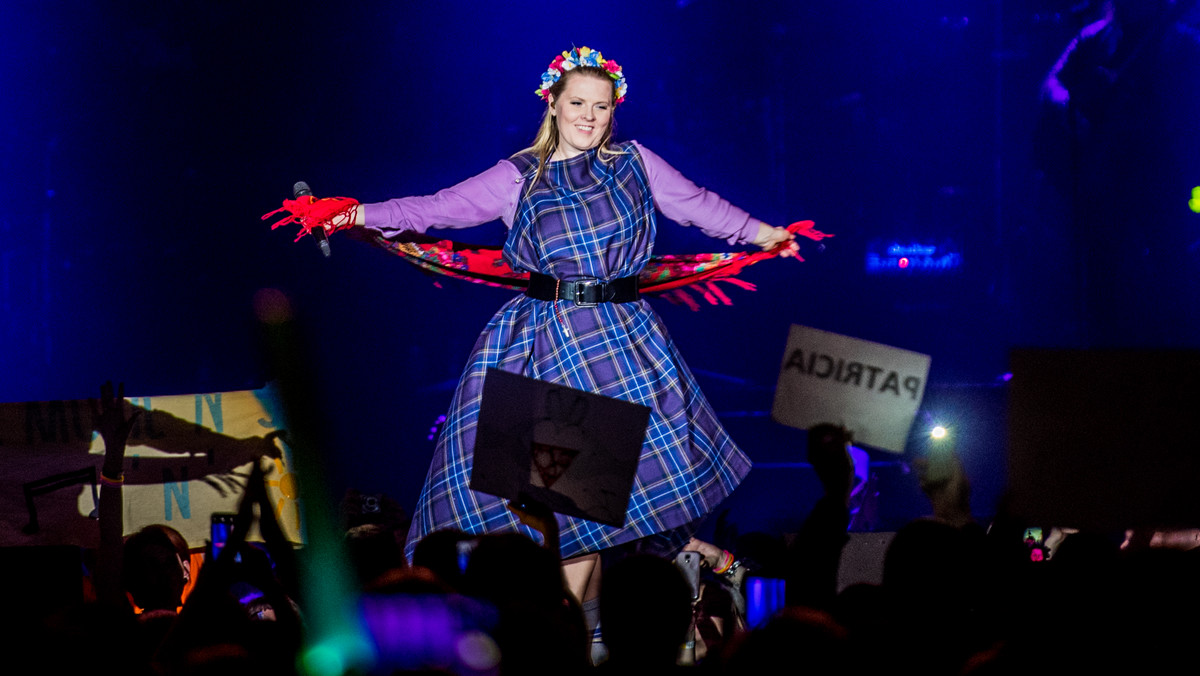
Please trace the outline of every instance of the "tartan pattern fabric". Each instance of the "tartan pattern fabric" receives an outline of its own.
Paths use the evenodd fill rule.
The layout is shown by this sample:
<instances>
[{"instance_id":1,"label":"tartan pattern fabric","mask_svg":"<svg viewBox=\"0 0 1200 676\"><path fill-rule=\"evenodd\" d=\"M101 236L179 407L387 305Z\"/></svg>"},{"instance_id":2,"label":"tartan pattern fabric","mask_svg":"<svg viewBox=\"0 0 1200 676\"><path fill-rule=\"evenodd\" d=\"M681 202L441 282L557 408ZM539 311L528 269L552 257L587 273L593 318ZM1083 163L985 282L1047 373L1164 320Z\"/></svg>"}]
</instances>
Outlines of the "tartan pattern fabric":
<instances>
[{"instance_id":1,"label":"tartan pattern fabric","mask_svg":"<svg viewBox=\"0 0 1200 676\"><path fill-rule=\"evenodd\" d=\"M468 489L472 455L486 369L492 367L648 406L652 411L624 527L617 528L558 514L563 558L596 551L658 533L687 527L713 510L747 475L751 463L726 434L657 316L645 301L584 307L563 301L556 303L517 296L505 304L482 331L454 395L409 532L406 553L410 558L418 540L433 530L451 527L474 533L517 531L536 536L508 510L503 500ZM536 185L524 192L503 253L513 269L535 271L562 279L592 277L603 280L637 275L650 257L655 231L655 214L643 166L634 146L624 145L623 153L605 162L595 150L565 161L550 163ZM512 159L529 182L533 174L531 157L519 155Z\"/></svg>"}]
</instances>

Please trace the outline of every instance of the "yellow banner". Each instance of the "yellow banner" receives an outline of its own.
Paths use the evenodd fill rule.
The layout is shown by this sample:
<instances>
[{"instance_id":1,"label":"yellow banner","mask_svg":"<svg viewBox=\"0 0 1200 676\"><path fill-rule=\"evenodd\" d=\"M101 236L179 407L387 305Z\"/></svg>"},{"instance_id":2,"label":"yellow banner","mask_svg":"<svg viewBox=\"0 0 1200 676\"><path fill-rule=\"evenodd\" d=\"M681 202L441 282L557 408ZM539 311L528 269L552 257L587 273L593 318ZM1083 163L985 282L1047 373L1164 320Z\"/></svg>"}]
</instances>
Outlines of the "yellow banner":
<instances>
[{"instance_id":1,"label":"yellow banner","mask_svg":"<svg viewBox=\"0 0 1200 676\"><path fill-rule=\"evenodd\" d=\"M125 454L123 502L124 530L127 535L149 524L162 523L179 530L193 548L202 547L208 537L211 513L236 511L253 462L262 462L267 471L268 490L284 533L294 542L302 542L302 526L290 451L283 438L279 409L270 387L261 390L157 397L129 397L126 401L143 410L132 430ZM86 400L0 404L0 546L61 545L98 546L99 532L95 518L99 489L98 480L104 454L103 440L92 432L92 412Z\"/></svg>"}]
</instances>

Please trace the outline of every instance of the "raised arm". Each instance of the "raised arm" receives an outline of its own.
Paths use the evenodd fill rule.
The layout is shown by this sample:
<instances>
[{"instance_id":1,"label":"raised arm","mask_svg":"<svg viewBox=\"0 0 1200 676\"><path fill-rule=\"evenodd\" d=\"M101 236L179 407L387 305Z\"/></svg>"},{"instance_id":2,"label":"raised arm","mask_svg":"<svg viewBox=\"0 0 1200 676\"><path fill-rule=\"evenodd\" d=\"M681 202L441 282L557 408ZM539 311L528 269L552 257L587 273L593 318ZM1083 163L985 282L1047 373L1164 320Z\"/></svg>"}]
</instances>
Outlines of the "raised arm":
<instances>
[{"instance_id":1,"label":"raised arm","mask_svg":"<svg viewBox=\"0 0 1200 676\"><path fill-rule=\"evenodd\" d=\"M712 192L693 183L656 154L637 143L633 142L643 161L655 206L668 218L686 226L694 225L711 237L726 239L732 244L750 243L768 250L781 243L794 241L794 235L783 228L769 226ZM782 255L791 255L796 250L794 246Z\"/></svg>"},{"instance_id":2,"label":"raised arm","mask_svg":"<svg viewBox=\"0 0 1200 676\"><path fill-rule=\"evenodd\" d=\"M491 168L458 184L431 195L400 198L379 203L365 204L358 210L355 222L388 238L410 230L423 233L430 228L466 228L499 219L511 227L523 181L517 168L505 159Z\"/></svg>"},{"instance_id":3,"label":"raised arm","mask_svg":"<svg viewBox=\"0 0 1200 676\"><path fill-rule=\"evenodd\" d=\"M101 398L89 400L94 430L99 432L104 442L105 453L101 471L101 483L99 508L100 546L95 580L98 599L113 608L128 608L128 602L121 587L121 570L123 566L123 490L124 476L123 471L127 441L133 425L141 410L128 405L124 397L124 383L119 384L115 395L112 384L110 380L101 386Z\"/></svg>"}]
</instances>

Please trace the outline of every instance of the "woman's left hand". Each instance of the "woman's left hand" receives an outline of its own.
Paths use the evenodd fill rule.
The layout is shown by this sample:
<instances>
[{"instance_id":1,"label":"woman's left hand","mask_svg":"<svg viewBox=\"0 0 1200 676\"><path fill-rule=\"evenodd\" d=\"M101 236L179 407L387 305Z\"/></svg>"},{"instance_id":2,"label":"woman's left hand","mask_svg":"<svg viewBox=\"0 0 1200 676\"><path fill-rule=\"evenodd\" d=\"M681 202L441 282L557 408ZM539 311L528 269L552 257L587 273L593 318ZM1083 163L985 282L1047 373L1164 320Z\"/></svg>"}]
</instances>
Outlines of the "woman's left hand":
<instances>
[{"instance_id":1,"label":"woman's left hand","mask_svg":"<svg viewBox=\"0 0 1200 676\"><path fill-rule=\"evenodd\" d=\"M757 236L752 243L767 251L771 251L782 244L788 245L780 253L780 257L792 257L798 255L799 248L795 241L795 234L784 228L770 226L760 221Z\"/></svg>"}]
</instances>

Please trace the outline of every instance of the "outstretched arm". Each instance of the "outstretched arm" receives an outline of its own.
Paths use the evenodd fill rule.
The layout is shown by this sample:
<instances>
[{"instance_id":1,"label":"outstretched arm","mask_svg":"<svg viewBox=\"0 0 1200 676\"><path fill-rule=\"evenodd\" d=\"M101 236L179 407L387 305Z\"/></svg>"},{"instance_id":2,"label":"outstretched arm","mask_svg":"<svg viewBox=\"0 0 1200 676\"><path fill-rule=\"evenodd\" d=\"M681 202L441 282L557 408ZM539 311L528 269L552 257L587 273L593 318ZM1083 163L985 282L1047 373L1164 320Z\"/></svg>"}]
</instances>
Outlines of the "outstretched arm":
<instances>
[{"instance_id":1,"label":"outstretched arm","mask_svg":"<svg viewBox=\"0 0 1200 676\"><path fill-rule=\"evenodd\" d=\"M725 239L732 244L754 244L768 251L781 243L794 242L794 235L784 228L770 226L752 217L746 212L712 192L695 184L653 152L635 142L634 146L642 159L655 205L667 217L685 226L694 225L710 236ZM794 255L798 248L792 245L782 256Z\"/></svg>"},{"instance_id":2,"label":"outstretched arm","mask_svg":"<svg viewBox=\"0 0 1200 676\"><path fill-rule=\"evenodd\" d=\"M295 222L301 225L297 240L319 227L330 233L350 227L366 227L387 239L408 232L424 233L431 228L466 228L501 219L508 227L512 224L523 180L517 168L506 159L484 172L432 195L400 198L378 203L360 204L357 200L341 197L314 199L310 196L284 201L282 207L262 216L265 220L284 213L284 218L272 224L272 230Z\"/></svg>"},{"instance_id":3,"label":"outstretched arm","mask_svg":"<svg viewBox=\"0 0 1200 676\"><path fill-rule=\"evenodd\" d=\"M461 228L475 226L495 220L503 220L507 226L511 226L523 181L515 165L508 161L502 161L491 168L456 185L431 195L400 198L378 203L364 205L358 211L355 224L377 231L386 238L408 231L424 232L430 228Z\"/></svg>"}]
</instances>

